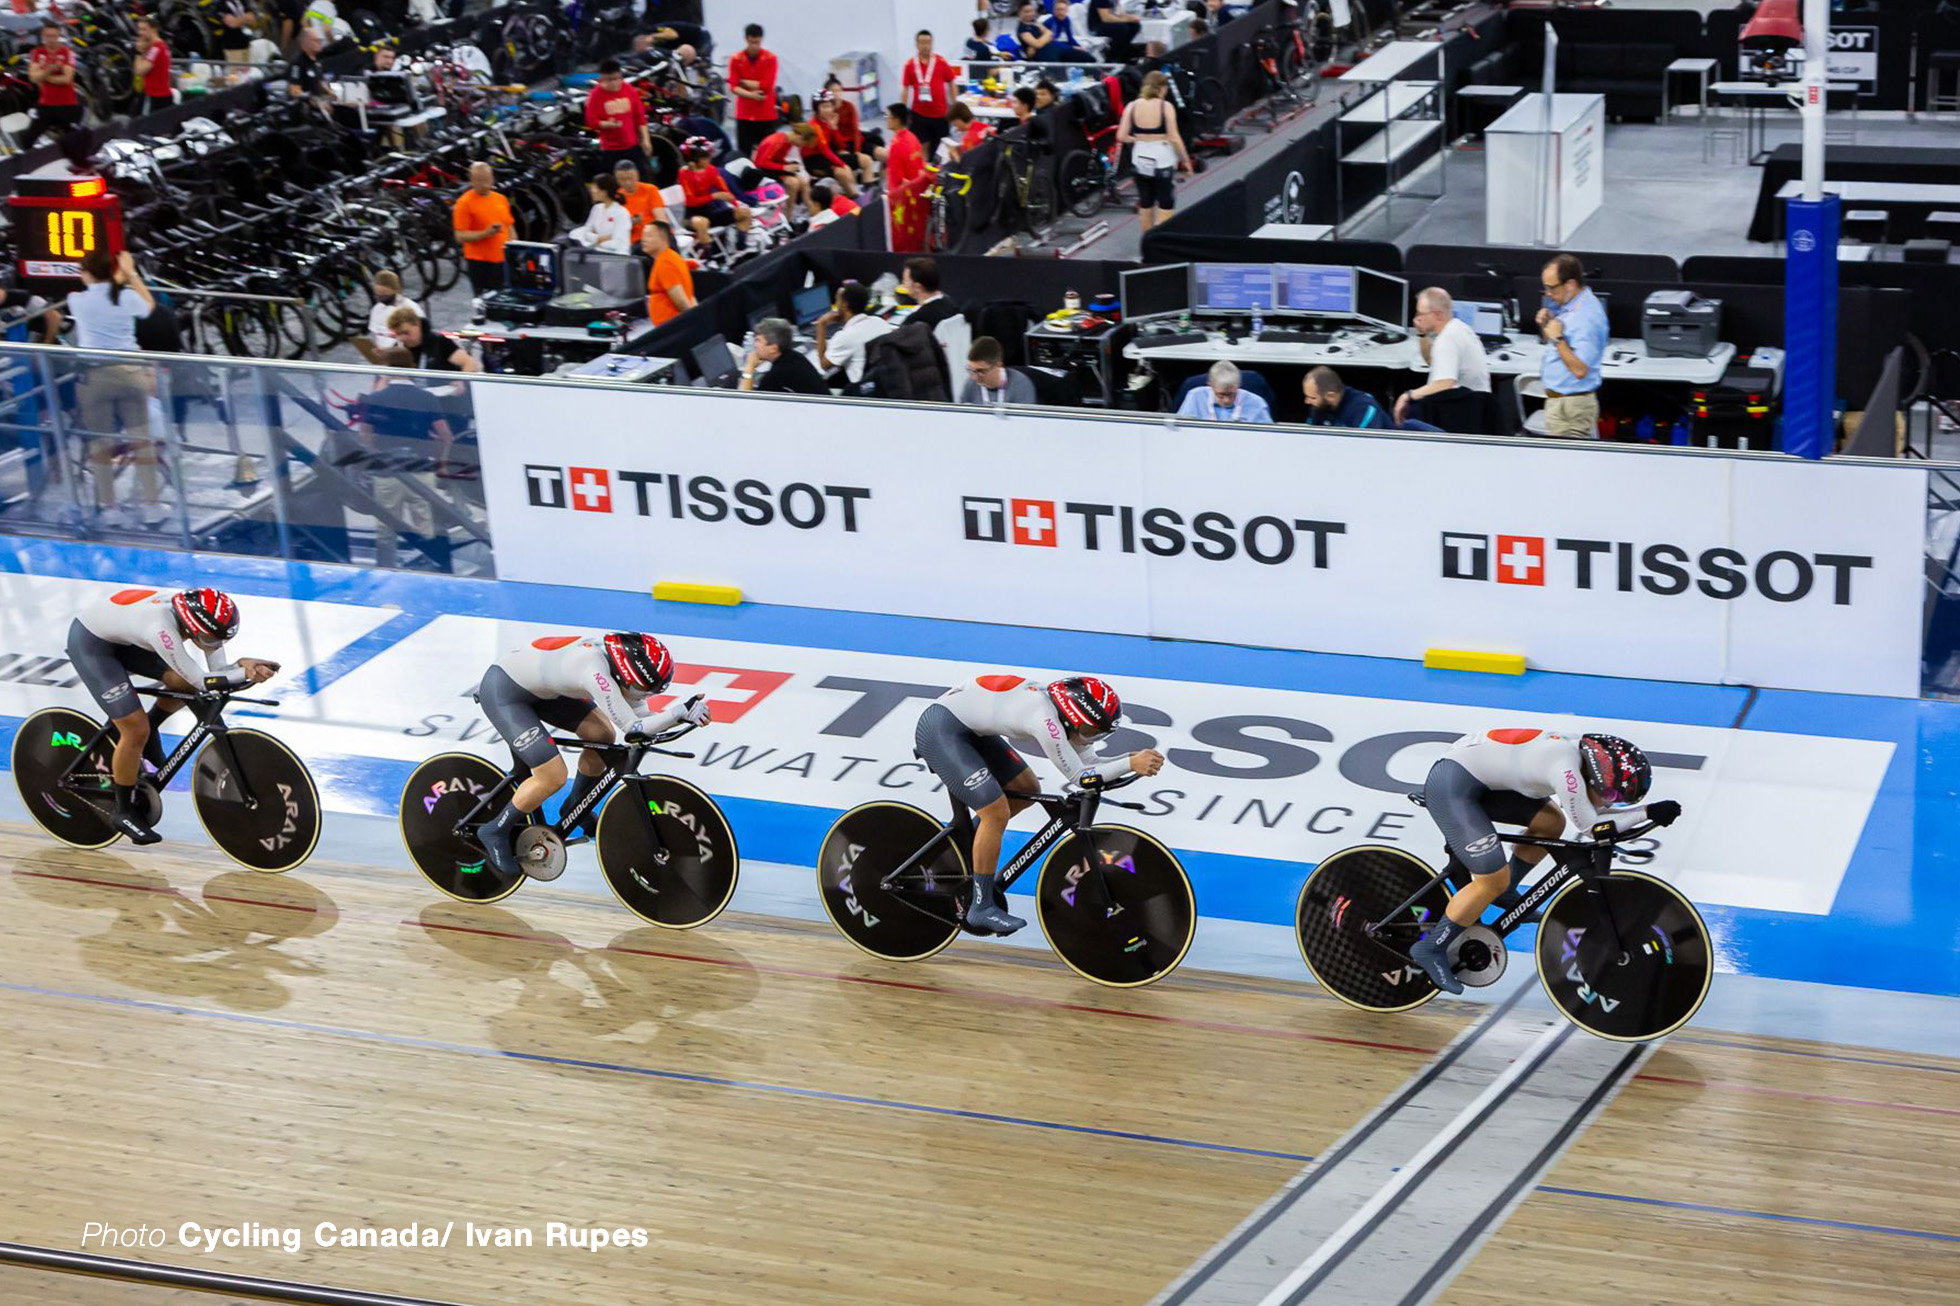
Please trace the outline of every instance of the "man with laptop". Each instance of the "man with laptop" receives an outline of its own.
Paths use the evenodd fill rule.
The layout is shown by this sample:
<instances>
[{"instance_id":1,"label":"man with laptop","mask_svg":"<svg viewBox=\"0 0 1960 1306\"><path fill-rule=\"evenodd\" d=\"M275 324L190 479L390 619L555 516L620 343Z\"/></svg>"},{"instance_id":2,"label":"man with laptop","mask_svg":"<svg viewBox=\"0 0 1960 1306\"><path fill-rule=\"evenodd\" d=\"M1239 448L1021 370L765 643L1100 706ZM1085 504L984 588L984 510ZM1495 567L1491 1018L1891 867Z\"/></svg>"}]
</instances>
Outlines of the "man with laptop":
<instances>
[{"instance_id":1,"label":"man with laptop","mask_svg":"<svg viewBox=\"0 0 1960 1306\"><path fill-rule=\"evenodd\" d=\"M1394 404L1394 417L1398 426L1413 416L1448 430L1464 430L1468 422L1461 414L1472 411L1459 400L1450 403L1430 402L1432 398L1457 389L1490 394L1491 380L1483 343L1471 326L1456 315L1453 299L1446 291L1433 287L1419 291L1412 320L1428 370L1428 382L1401 395ZM1438 421L1446 407L1453 410L1454 421Z\"/></svg>"}]
</instances>

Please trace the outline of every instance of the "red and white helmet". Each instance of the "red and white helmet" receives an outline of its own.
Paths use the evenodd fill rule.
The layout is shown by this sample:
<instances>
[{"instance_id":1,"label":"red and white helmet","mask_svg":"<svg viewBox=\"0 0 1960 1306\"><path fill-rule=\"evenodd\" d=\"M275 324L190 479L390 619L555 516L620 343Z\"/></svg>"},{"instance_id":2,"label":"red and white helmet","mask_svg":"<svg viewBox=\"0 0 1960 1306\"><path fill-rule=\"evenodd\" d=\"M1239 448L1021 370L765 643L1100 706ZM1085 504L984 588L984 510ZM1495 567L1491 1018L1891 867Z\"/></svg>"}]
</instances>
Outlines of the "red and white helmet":
<instances>
[{"instance_id":1,"label":"red and white helmet","mask_svg":"<svg viewBox=\"0 0 1960 1306\"><path fill-rule=\"evenodd\" d=\"M623 685L645 694L654 695L664 693L671 682L675 667L671 653L661 640L651 635L637 632L620 632L606 635L604 640L607 656L617 678Z\"/></svg>"},{"instance_id":2,"label":"red and white helmet","mask_svg":"<svg viewBox=\"0 0 1960 1306\"><path fill-rule=\"evenodd\" d=\"M239 611L234 601L223 592L210 587L182 591L172 598L172 607L182 632L187 637L207 643L224 642L235 636L239 626Z\"/></svg>"},{"instance_id":3,"label":"red and white helmet","mask_svg":"<svg viewBox=\"0 0 1960 1306\"><path fill-rule=\"evenodd\" d=\"M1122 712L1120 700L1114 690L1106 683L1095 677L1072 677L1051 683L1046 691L1058 714L1070 728L1086 736L1101 735L1113 729Z\"/></svg>"}]
</instances>

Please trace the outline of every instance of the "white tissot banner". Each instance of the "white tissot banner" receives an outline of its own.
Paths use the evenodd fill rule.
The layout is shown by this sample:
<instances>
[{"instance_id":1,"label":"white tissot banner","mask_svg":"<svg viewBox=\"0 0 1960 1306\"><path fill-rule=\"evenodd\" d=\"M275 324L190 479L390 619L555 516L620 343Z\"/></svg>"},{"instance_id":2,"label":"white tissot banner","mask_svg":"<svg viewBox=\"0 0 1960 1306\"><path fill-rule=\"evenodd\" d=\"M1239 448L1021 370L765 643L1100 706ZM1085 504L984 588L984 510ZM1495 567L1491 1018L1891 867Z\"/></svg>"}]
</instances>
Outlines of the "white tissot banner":
<instances>
[{"instance_id":1,"label":"white tissot banner","mask_svg":"<svg viewBox=\"0 0 1960 1306\"><path fill-rule=\"evenodd\" d=\"M1918 694L1925 473L1907 468L1700 456L1589 445L1568 448L1321 434L1296 428L1175 426L1155 421L783 401L677 388L648 393L489 381L476 384L484 479L500 577L641 591L660 579L736 584L751 601L1414 658L1433 646L1523 653L1534 668L1618 676L1905 696Z\"/></svg>"}]
</instances>

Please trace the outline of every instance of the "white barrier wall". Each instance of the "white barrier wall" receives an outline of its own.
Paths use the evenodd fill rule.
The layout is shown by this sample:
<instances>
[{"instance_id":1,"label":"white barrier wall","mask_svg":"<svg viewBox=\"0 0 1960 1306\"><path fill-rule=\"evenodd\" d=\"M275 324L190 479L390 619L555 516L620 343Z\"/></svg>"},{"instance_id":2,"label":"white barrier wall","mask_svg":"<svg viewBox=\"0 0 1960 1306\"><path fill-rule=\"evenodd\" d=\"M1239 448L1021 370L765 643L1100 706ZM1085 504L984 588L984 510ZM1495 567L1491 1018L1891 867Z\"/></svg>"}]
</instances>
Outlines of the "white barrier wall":
<instances>
[{"instance_id":1,"label":"white barrier wall","mask_svg":"<svg viewBox=\"0 0 1960 1306\"><path fill-rule=\"evenodd\" d=\"M501 577L644 592L658 578L735 585L758 602L1109 631L1412 659L1434 646L1523 653L1537 669L1913 697L1918 687L1926 473L1912 469L1580 445L1570 447L1314 434L1298 428L1175 426L1160 421L801 401L677 389L658 394L493 380L475 388L485 487Z\"/></svg>"}]
</instances>

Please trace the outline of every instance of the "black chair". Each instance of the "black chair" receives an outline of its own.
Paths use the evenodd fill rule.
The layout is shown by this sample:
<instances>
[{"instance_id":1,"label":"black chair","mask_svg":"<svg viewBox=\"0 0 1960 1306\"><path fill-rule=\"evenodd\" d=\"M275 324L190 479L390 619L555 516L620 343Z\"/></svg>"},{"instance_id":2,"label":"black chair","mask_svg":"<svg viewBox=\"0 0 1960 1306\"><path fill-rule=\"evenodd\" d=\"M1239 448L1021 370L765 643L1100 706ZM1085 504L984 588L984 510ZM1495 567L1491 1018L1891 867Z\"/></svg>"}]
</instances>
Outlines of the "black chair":
<instances>
[{"instance_id":1,"label":"black chair","mask_svg":"<svg viewBox=\"0 0 1960 1306\"><path fill-rule=\"evenodd\" d=\"M1259 396L1267 403L1269 411L1276 409L1276 397L1269 383L1259 372L1241 368L1241 389ZM1181 408L1184 399L1194 390L1208 383L1208 372L1201 372L1183 380L1178 387L1171 411Z\"/></svg>"},{"instance_id":2,"label":"black chair","mask_svg":"<svg viewBox=\"0 0 1960 1306\"><path fill-rule=\"evenodd\" d=\"M1414 406L1414 415L1444 431L1462 434L1493 435L1500 434L1499 412L1492 393L1458 386L1417 400Z\"/></svg>"}]
</instances>

